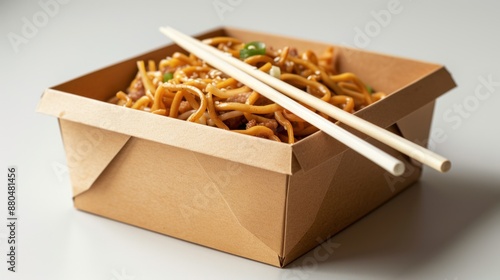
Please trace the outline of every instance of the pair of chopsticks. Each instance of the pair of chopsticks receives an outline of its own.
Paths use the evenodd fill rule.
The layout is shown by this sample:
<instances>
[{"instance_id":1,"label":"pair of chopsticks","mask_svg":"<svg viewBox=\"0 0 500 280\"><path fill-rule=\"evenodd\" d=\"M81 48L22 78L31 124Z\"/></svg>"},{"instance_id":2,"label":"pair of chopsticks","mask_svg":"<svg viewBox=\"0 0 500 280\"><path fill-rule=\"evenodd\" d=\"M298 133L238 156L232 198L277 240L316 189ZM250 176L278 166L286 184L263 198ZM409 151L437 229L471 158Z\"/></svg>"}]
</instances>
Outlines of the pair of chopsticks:
<instances>
[{"instance_id":1,"label":"pair of chopsticks","mask_svg":"<svg viewBox=\"0 0 500 280\"><path fill-rule=\"evenodd\" d=\"M223 72L239 81L308 122L350 148L354 150L394 175L399 176L403 174L405 170L404 163L376 147L350 133L339 126L331 122L297 102L297 100L335 119L348 125L410 157L441 172L446 172L452 167L449 160L429 150L360 118L309 94L242 61L201 42L170 27L161 27L160 31L180 46Z\"/></svg>"}]
</instances>

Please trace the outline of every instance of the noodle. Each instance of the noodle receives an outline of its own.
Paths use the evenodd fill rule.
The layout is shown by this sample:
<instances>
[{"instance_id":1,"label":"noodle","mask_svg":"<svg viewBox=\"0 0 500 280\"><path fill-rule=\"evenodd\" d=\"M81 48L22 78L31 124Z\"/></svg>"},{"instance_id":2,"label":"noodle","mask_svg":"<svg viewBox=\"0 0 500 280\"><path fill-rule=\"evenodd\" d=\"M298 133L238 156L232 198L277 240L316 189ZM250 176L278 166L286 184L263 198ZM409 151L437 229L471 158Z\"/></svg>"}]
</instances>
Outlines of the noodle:
<instances>
[{"instance_id":1,"label":"noodle","mask_svg":"<svg viewBox=\"0 0 500 280\"><path fill-rule=\"evenodd\" d=\"M240 82L213 68L192 54L175 53L156 64L153 60L137 61L137 74L125 91L119 91L108 101L118 105L151 113L194 122L240 133L291 144L319 130L318 129ZM329 47L321 55L309 50L299 54L295 48L287 46L280 49L266 48L263 42L251 42L246 44L235 38L229 37L215 37L202 41L238 58L251 65L292 85L349 113L353 113L385 97L386 93L374 92L353 73L338 73L336 67L335 48ZM333 120L323 113L318 113L327 119Z\"/></svg>"}]
</instances>

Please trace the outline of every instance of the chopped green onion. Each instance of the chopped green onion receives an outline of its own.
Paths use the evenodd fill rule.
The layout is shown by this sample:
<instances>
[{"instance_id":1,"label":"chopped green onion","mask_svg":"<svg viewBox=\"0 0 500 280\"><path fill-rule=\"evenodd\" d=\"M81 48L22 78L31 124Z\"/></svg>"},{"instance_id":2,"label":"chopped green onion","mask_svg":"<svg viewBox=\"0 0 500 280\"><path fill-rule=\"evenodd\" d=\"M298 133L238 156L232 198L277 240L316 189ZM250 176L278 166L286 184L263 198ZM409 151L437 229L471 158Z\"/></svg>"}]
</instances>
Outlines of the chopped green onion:
<instances>
[{"instance_id":1,"label":"chopped green onion","mask_svg":"<svg viewBox=\"0 0 500 280\"><path fill-rule=\"evenodd\" d=\"M256 55L264 55L266 52L266 47L265 43L258 41L254 41L244 45L244 46L240 51L240 58L243 59Z\"/></svg>"},{"instance_id":2,"label":"chopped green onion","mask_svg":"<svg viewBox=\"0 0 500 280\"><path fill-rule=\"evenodd\" d=\"M366 88L369 94L372 94L373 93L373 89L368 85L366 85Z\"/></svg>"},{"instance_id":3,"label":"chopped green onion","mask_svg":"<svg viewBox=\"0 0 500 280\"><path fill-rule=\"evenodd\" d=\"M269 71L269 74L274 77L279 79L281 75L281 71L279 67L273 65Z\"/></svg>"},{"instance_id":4,"label":"chopped green onion","mask_svg":"<svg viewBox=\"0 0 500 280\"><path fill-rule=\"evenodd\" d=\"M166 82L172 79L173 79L173 73L169 72L165 72L167 73L164 73L163 78L163 82Z\"/></svg>"}]
</instances>

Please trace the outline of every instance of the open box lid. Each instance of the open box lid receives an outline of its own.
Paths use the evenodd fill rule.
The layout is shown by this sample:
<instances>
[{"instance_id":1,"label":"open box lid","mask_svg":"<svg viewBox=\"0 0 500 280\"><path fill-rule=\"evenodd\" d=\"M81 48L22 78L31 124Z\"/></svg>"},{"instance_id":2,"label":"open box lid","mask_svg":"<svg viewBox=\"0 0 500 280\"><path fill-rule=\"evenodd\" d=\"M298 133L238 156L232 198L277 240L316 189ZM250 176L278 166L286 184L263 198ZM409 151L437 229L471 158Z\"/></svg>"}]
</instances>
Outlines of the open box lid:
<instances>
[{"instance_id":1,"label":"open box lid","mask_svg":"<svg viewBox=\"0 0 500 280\"><path fill-rule=\"evenodd\" d=\"M61 119L83 124L129 136L141 138L265 169L284 174L291 174L300 169L308 170L322 162L346 150L346 146L321 132L316 133L292 145L229 132L219 129L121 107L104 102L119 90L123 90L137 73L136 61L153 59L157 61L176 51L182 51L177 45L170 45L116 64L78 78L46 90L43 94L37 110ZM357 112L356 115L382 127L387 127L395 123L417 109L433 101L439 96L455 86L450 75L443 66L343 47L335 46L338 51L338 67L341 72L353 72L376 89L390 94L387 98ZM230 28L223 28L203 34L199 38L227 35L237 37L244 41L261 40L272 46L294 45L299 50L309 49L319 52L332 45L291 38L287 38ZM343 126L354 134L366 138L357 131ZM171 133L179 131L183 133Z\"/></svg>"}]
</instances>

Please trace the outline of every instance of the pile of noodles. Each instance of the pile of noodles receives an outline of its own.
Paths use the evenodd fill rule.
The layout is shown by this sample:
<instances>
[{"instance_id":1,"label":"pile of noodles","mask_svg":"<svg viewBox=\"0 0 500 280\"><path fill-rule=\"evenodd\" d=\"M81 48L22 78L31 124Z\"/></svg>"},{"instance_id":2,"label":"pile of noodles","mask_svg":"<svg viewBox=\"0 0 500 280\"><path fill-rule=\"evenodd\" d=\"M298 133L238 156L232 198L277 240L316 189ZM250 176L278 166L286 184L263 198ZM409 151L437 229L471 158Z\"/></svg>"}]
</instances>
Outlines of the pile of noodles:
<instances>
[{"instance_id":1,"label":"pile of noodles","mask_svg":"<svg viewBox=\"0 0 500 280\"><path fill-rule=\"evenodd\" d=\"M157 64L153 61L137 61L138 73L125 91L120 91L109 101L119 105L156 114L189 121L277 141L292 143L317 131L317 128L234 79L211 67L192 54L187 55L177 52L162 60ZM374 92L353 73L337 73L335 66L335 54L332 46L319 55L311 51L300 53L294 48L288 46L281 49L267 48L263 42L251 42L246 44L232 37L217 37L204 40L204 42L228 53L286 82L304 90L304 94L310 94L334 105L348 112L352 113L384 97L384 93ZM329 118L326 114L319 113L325 118Z\"/></svg>"}]
</instances>

